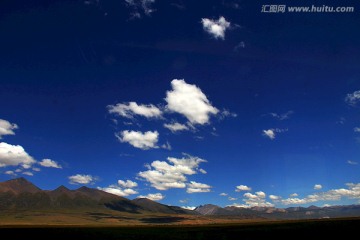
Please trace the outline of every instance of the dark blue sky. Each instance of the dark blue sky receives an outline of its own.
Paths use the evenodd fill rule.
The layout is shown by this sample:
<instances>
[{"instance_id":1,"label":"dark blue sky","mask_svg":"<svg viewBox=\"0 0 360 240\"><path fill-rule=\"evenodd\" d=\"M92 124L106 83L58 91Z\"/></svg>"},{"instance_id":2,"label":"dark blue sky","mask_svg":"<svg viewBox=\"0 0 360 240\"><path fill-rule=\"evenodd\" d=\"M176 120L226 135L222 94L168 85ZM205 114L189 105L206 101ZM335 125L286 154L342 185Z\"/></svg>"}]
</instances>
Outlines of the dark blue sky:
<instances>
[{"instance_id":1,"label":"dark blue sky","mask_svg":"<svg viewBox=\"0 0 360 240\"><path fill-rule=\"evenodd\" d=\"M188 206L210 203L221 205L274 206L341 204L359 203L360 194L359 170L360 118L359 114L360 98L360 4L356 1L269 1L240 1L132 0L44 1L3 0L0 5L0 181L23 175L43 189L52 189L62 184L72 188L85 184L130 198L145 196L166 204ZM354 7L354 12L291 13L287 8L312 6ZM266 6L286 5L285 13L266 13L261 11Z\"/></svg>"}]
</instances>

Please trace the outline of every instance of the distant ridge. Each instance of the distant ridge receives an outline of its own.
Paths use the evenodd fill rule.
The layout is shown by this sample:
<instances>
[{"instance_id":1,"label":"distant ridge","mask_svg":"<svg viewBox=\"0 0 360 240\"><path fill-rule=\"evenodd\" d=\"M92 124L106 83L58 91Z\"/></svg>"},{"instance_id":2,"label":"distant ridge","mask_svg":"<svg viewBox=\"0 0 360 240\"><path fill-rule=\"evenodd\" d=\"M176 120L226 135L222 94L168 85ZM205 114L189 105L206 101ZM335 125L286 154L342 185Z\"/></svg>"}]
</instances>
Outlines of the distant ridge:
<instances>
[{"instance_id":1,"label":"distant ridge","mask_svg":"<svg viewBox=\"0 0 360 240\"><path fill-rule=\"evenodd\" d=\"M137 198L132 200L96 189L83 186L75 190L71 190L64 186L60 186L53 190L42 190L24 178L17 178L0 183L0 210L22 211L27 210L50 210L66 214L75 210L89 213L94 212L106 212L106 210L113 210L121 212L141 214L165 214L174 215L178 214L193 215L199 215L217 217L227 217L241 219L310 219L348 217L360 217L360 205L353 205L322 207L315 206L303 207L276 208L274 207L257 207L247 208L231 206L222 207L211 204L207 204L199 206L193 210L189 210L176 206L170 206L156 202L146 198Z\"/></svg>"},{"instance_id":2,"label":"distant ridge","mask_svg":"<svg viewBox=\"0 0 360 240\"><path fill-rule=\"evenodd\" d=\"M95 209L99 210L104 209L109 209L123 212L134 213L144 213L149 212L153 213L176 214L198 214L197 212L180 208L180 207L164 205L145 198L136 199L132 200L96 189L83 186L75 190L71 190L62 185L53 190L42 190L24 178L17 178L0 183L0 210L10 209L14 210L35 209L54 209L58 211L72 209L81 209L91 211Z\"/></svg>"},{"instance_id":3,"label":"distant ridge","mask_svg":"<svg viewBox=\"0 0 360 240\"><path fill-rule=\"evenodd\" d=\"M360 216L360 205L352 205L336 206L324 207L310 206L306 208L304 207L274 208L276 207L257 207L247 208L231 206L228 206L224 208L215 205L207 204L195 208L195 212L196 211L203 215L212 216L233 216L240 217L245 219L254 218L277 219L310 219L346 217L356 217Z\"/></svg>"}]
</instances>

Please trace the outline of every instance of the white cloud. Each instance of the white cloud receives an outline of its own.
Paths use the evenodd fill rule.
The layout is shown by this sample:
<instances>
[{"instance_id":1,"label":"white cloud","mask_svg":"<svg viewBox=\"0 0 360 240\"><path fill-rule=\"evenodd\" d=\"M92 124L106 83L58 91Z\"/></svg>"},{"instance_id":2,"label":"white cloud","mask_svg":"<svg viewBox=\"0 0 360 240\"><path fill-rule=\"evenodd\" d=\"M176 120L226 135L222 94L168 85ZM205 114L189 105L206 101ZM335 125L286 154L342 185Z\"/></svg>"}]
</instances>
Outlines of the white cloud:
<instances>
[{"instance_id":1,"label":"white cloud","mask_svg":"<svg viewBox=\"0 0 360 240\"><path fill-rule=\"evenodd\" d=\"M22 146L18 145L14 145L8 144L4 142L0 142L0 167L13 166L17 166L19 165L26 169L30 168L33 163L37 162L26 152Z\"/></svg>"},{"instance_id":2,"label":"white cloud","mask_svg":"<svg viewBox=\"0 0 360 240\"><path fill-rule=\"evenodd\" d=\"M211 186L207 184L195 182L196 181L191 181L191 182L187 184L187 193L195 193L210 192Z\"/></svg>"},{"instance_id":3,"label":"white cloud","mask_svg":"<svg viewBox=\"0 0 360 240\"><path fill-rule=\"evenodd\" d=\"M245 191L251 191L251 188L245 185L239 185L238 187L237 185L235 190L236 192Z\"/></svg>"},{"instance_id":4,"label":"white cloud","mask_svg":"<svg viewBox=\"0 0 360 240\"><path fill-rule=\"evenodd\" d=\"M199 171L200 172L203 174L207 174L207 171L203 169L200 168Z\"/></svg>"},{"instance_id":5,"label":"white cloud","mask_svg":"<svg viewBox=\"0 0 360 240\"><path fill-rule=\"evenodd\" d=\"M104 191L118 196L125 197L130 196L128 195L138 194L138 192L131 188L126 188L124 189L118 186L114 185L110 185L109 187L102 188L98 187L98 189Z\"/></svg>"},{"instance_id":6,"label":"white cloud","mask_svg":"<svg viewBox=\"0 0 360 240\"><path fill-rule=\"evenodd\" d=\"M227 196L229 194L225 193L221 193L218 195L223 196Z\"/></svg>"},{"instance_id":7,"label":"white cloud","mask_svg":"<svg viewBox=\"0 0 360 240\"><path fill-rule=\"evenodd\" d=\"M122 117L131 118L135 117L133 116L135 115L139 115L148 118L157 118L161 117L162 113L160 109L157 107L151 104L146 105L142 104L139 105L135 102L130 102L128 103L119 103L115 105L111 105L107 106L109 113L113 113L117 114Z\"/></svg>"},{"instance_id":8,"label":"white cloud","mask_svg":"<svg viewBox=\"0 0 360 240\"><path fill-rule=\"evenodd\" d=\"M38 162L38 164L44 167L56 168L61 169L62 169L62 166L57 163L57 162L50 159L44 159L40 162Z\"/></svg>"},{"instance_id":9,"label":"white cloud","mask_svg":"<svg viewBox=\"0 0 360 240\"><path fill-rule=\"evenodd\" d=\"M263 135L268 137L272 140L275 139L275 133L273 129L269 129L267 130L263 130Z\"/></svg>"},{"instance_id":10,"label":"white cloud","mask_svg":"<svg viewBox=\"0 0 360 240\"><path fill-rule=\"evenodd\" d=\"M298 204L298 205L312 203L320 201L338 201L342 199L343 198L356 199L360 199L360 183L355 184L353 183L348 183L345 185L349 188L348 189L342 188L338 189L334 189L324 192L319 192L309 195L302 199L298 198L290 198L281 200L281 203L285 205Z\"/></svg>"},{"instance_id":11,"label":"white cloud","mask_svg":"<svg viewBox=\"0 0 360 240\"><path fill-rule=\"evenodd\" d=\"M273 129L263 130L263 135L271 139L271 140L275 139L276 135L276 133L280 133L285 132L288 130L286 129L281 129L275 128L277 129Z\"/></svg>"},{"instance_id":12,"label":"white cloud","mask_svg":"<svg viewBox=\"0 0 360 240\"><path fill-rule=\"evenodd\" d=\"M231 197L229 195L228 199L229 201L233 201L237 200L237 198Z\"/></svg>"},{"instance_id":13,"label":"white cloud","mask_svg":"<svg viewBox=\"0 0 360 240\"><path fill-rule=\"evenodd\" d=\"M161 148L169 150L172 150L172 147L169 142L167 142L163 144L162 143Z\"/></svg>"},{"instance_id":14,"label":"white cloud","mask_svg":"<svg viewBox=\"0 0 360 240\"><path fill-rule=\"evenodd\" d=\"M213 107L209 101L204 93L196 85L188 84L183 80L175 79L171 81L172 91L167 91L165 100L167 103L167 108L169 111L176 112L185 116L191 124L198 124L202 125L208 123L209 123L210 114L216 115L219 111L217 108Z\"/></svg>"},{"instance_id":15,"label":"white cloud","mask_svg":"<svg viewBox=\"0 0 360 240\"><path fill-rule=\"evenodd\" d=\"M275 205L271 203L266 201L266 195L263 191L259 191L254 194L250 193L246 193L242 196L244 196L243 202L244 200L245 204L241 204L240 206L245 207L272 207Z\"/></svg>"},{"instance_id":16,"label":"white cloud","mask_svg":"<svg viewBox=\"0 0 360 240\"><path fill-rule=\"evenodd\" d=\"M181 206L181 208L188 210L193 210L197 207L191 206Z\"/></svg>"},{"instance_id":17,"label":"white cloud","mask_svg":"<svg viewBox=\"0 0 360 240\"><path fill-rule=\"evenodd\" d=\"M276 201L280 199L282 197L274 195L269 195L269 198L274 201Z\"/></svg>"},{"instance_id":18,"label":"white cloud","mask_svg":"<svg viewBox=\"0 0 360 240\"><path fill-rule=\"evenodd\" d=\"M156 160L152 162L147 171L139 172L137 175L143 178L151 184L151 186L159 190L166 190L170 188L185 188L187 179L185 175L191 175L196 174L199 164L207 161L200 158L185 154L184 155L186 156L180 159L169 157L168 156L167 161L169 162Z\"/></svg>"},{"instance_id":19,"label":"white cloud","mask_svg":"<svg viewBox=\"0 0 360 240\"><path fill-rule=\"evenodd\" d=\"M137 194L139 193L136 190L132 189L136 187L139 185L135 182L130 180L123 181L125 180L118 180L118 185L116 185L114 184L104 188L98 187L98 189L109 193L123 197L126 197L130 195Z\"/></svg>"},{"instance_id":20,"label":"white cloud","mask_svg":"<svg viewBox=\"0 0 360 240\"><path fill-rule=\"evenodd\" d=\"M352 106L356 106L357 104L360 100L360 90L356 91L350 94L346 94L348 95L345 97L345 102Z\"/></svg>"},{"instance_id":21,"label":"white cloud","mask_svg":"<svg viewBox=\"0 0 360 240\"><path fill-rule=\"evenodd\" d=\"M319 190L322 189L322 185L318 184L315 184L314 187L315 190Z\"/></svg>"},{"instance_id":22,"label":"white cloud","mask_svg":"<svg viewBox=\"0 0 360 240\"><path fill-rule=\"evenodd\" d=\"M354 132L360 133L360 127L355 127L354 130Z\"/></svg>"},{"instance_id":23,"label":"white cloud","mask_svg":"<svg viewBox=\"0 0 360 240\"><path fill-rule=\"evenodd\" d=\"M145 198L149 199L153 201L159 201L165 198L165 196L160 193L155 193L153 194L141 195L136 198Z\"/></svg>"},{"instance_id":24,"label":"white cloud","mask_svg":"<svg viewBox=\"0 0 360 240\"><path fill-rule=\"evenodd\" d=\"M98 178L91 176L93 175L77 174L76 175L70 176L68 178L70 182L68 183L73 184L90 184L94 183L97 179Z\"/></svg>"},{"instance_id":25,"label":"white cloud","mask_svg":"<svg viewBox=\"0 0 360 240\"><path fill-rule=\"evenodd\" d=\"M4 172L6 173L4 174L16 176L16 173L13 171L9 170Z\"/></svg>"},{"instance_id":26,"label":"white cloud","mask_svg":"<svg viewBox=\"0 0 360 240\"><path fill-rule=\"evenodd\" d=\"M215 39L219 39L219 38L224 40L225 38L225 33L228 28L230 28L231 23L227 21L226 20L222 15L218 20L215 20L206 18L202 18L202 21L201 21L203 28L208 34L212 35Z\"/></svg>"},{"instance_id":27,"label":"white cloud","mask_svg":"<svg viewBox=\"0 0 360 240\"><path fill-rule=\"evenodd\" d=\"M33 176L33 173L28 171L24 172L22 172L23 175L32 176Z\"/></svg>"},{"instance_id":28,"label":"white cloud","mask_svg":"<svg viewBox=\"0 0 360 240\"><path fill-rule=\"evenodd\" d=\"M153 11L154 13L155 9L152 8L152 4L155 3L155 0L125 0L126 4L130 7L131 7L133 11L132 13L132 17L137 18L141 18L141 13L142 11L145 15L150 16Z\"/></svg>"},{"instance_id":29,"label":"white cloud","mask_svg":"<svg viewBox=\"0 0 360 240\"><path fill-rule=\"evenodd\" d=\"M15 124L3 119L0 119L0 139L2 139L2 136L7 135L15 135L14 131L12 130L18 129L18 125Z\"/></svg>"},{"instance_id":30,"label":"white cloud","mask_svg":"<svg viewBox=\"0 0 360 240\"><path fill-rule=\"evenodd\" d=\"M130 180L122 181L124 180L118 180L118 185L124 188L133 188L138 186L139 185L135 182Z\"/></svg>"},{"instance_id":31,"label":"white cloud","mask_svg":"<svg viewBox=\"0 0 360 240\"><path fill-rule=\"evenodd\" d=\"M244 204L232 203L234 204L228 205L227 206L227 207L231 207L244 208L250 208L251 206Z\"/></svg>"},{"instance_id":32,"label":"white cloud","mask_svg":"<svg viewBox=\"0 0 360 240\"><path fill-rule=\"evenodd\" d=\"M270 113L268 114L275 118L279 120L284 120L289 119L290 115L291 115L295 112L291 110L287 112L282 114L274 113Z\"/></svg>"},{"instance_id":33,"label":"white cloud","mask_svg":"<svg viewBox=\"0 0 360 240\"><path fill-rule=\"evenodd\" d=\"M221 112L220 117L222 119L228 117L235 117L233 118L237 117L237 114L229 111L230 110L225 109Z\"/></svg>"},{"instance_id":34,"label":"white cloud","mask_svg":"<svg viewBox=\"0 0 360 240\"><path fill-rule=\"evenodd\" d=\"M351 165L358 165L358 162L349 160L346 162Z\"/></svg>"},{"instance_id":35,"label":"white cloud","mask_svg":"<svg viewBox=\"0 0 360 240\"><path fill-rule=\"evenodd\" d=\"M263 198L267 197L266 196L266 195L263 191L259 191L255 193L258 197Z\"/></svg>"},{"instance_id":36,"label":"white cloud","mask_svg":"<svg viewBox=\"0 0 360 240\"><path fill-rule=\"evenodd\" d=\"M148 131L144 133L143 133L139 131L131 131L125 130L120 133L121 136L116 135L116 136L120 141L121 142L126 142L133 146L134 147L139 148L143 150L147 150L151 148L158 148L157 144L159 135L160 134L156 131Z\"/></svg>"},{"instance_id":37,"label":"white cloud","mask_svg":"<svg viewBox=\"0 0 360 240\"><path fill-rule=\"evenodd\" d=\"M189 130L189 127L187 125L178 123L179 122L175 122L175 123L168 124L164 124L164 127L168 129L172 132L175 133L173 132L182 131Z\"/></svg>"}]
</instances>

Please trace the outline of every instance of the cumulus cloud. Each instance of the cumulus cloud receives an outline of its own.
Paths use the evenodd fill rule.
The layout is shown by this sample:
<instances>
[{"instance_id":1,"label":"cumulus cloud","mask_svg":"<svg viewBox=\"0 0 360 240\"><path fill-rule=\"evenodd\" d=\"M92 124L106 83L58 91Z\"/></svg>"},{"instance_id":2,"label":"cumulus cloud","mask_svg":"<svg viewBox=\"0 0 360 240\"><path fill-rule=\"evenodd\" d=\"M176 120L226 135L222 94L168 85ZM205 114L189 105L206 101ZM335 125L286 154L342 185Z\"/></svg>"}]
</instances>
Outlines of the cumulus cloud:
<instances>
[{"instance_id":1,"label":"cumulus cloud","mask_svg":"<svg viewBox=\"0 0 360 240\"><path fill-rule=\"evenodd\" d=\"M196 85L188 84L183 80L175 79L171 81L172 90L167 91L165 100L167 103L167 109L172 112L176 112L185 116L191 124L198 124L202 125L208 123L211 114L216 115L219 111L218 109L212 106L210 102L207 98L205 94Z\"/></svg>"},{"instance_id":2,"label":"cumulus cloud","mask_svg":"<svg viewBox=\"0 0 360 240\"><path fill-rule=\"evenodd\" d=\"M238 187L237 185L235 190L236 192L245 191L251 191L251 188L245 185L239 185Z\"/></svg>"},{"instance_id":3,"label":"cumulus cloud","mask_svg":"<svg viewBox=\"0 0 360 240\"><path fill-rule=\"evenodd\" d=\"M62 166L57 163L56 161L49 159L44 159L40 162L38 162L38 164L44 167L55 168L62 169Z\"/></svg>"},{"instance_id":4,"label":"cumulus cloud","mask_svg":"<svg viewBox=\"0 0 360 240\"><path fill-rule=\"evenodd\" d=\"M168 156L167 161L161 161L157 160L152 162L150 166L148 165L148 171L139 172L138 176L144 179L151 184L151 186L159 190L166 190L172 188L185 188L187 179L185 175L191 175L196 174L198 170L199 164L207 161L184 153L184 157L180 159L169 157Z\"/></svg>"},{"instance_id":5,"label":"cumulus cloud","mask_svg":"<svg viewBox=\"0 0 360 240\"><path fill-rule=\"evenodd\" d=\"M221 193L218 195L223 196L227 196L229 194L225 193Z\"/></svg>"},{"instance_id":6,"label":"cumulus cloud","mask_svg":"<svg viewBox=\"0 0 360 240\"><path fill-rule=\"evenodd\" d=\"M80 174L76 174L68 177L70 185L71 184L93 184L97 179L98 178L94 177L91 175Z\"/></svg>"},{"instance_id":7,"label":"cumulus cloud","mask_svg":"<svg viewBox=\"0 0 360 240\"><path fill-rule=\"evenodd\" d=\"M322 192L317 192L313 194L311 194L302 199L298 198L289 198L281 200L281 203L285 205L299 205L317 202L320 201L338 201L342 199L343 198L356 199L360 199L360 183L348 183L345 185L349 188L332 189L328 191Z\"/></svg>"},{"instance_id":8,"label":"cumulus cloud","mask_svg":"<svg viewBox=\"0 0 360 240\"><path fill-rule=\"evenodd\" d=\"M351 165L358 165L358 162L349 160L346 162Z\"/></svg>"},{"instance_id":9,"label":"cumulus cloud","mask_svg":"<svg viewBox=\"0 0 360 240\"><path fill-rule=\"evenodd\" d=\"M175 133L173 132L182 131L189 130L189 127L187 125L178 123L179 122L175 122L175 123L168 124L164 124L164 127L168 129L172 132Z\"/></svg>"},{"instance_id":10,"label":"cumulus cloud","mask_svg":"<svg viewBox=\"0 0 360 240\"><path fill-rule=\"evenodd\" d=\"M195 193L210 192L211 188L211 186L207 184L195 182L196 181L191 181L191 182L187 184L187 193Z\"/></svg>"},{"instance_id":11,"label":"cumulus cloud","mask_svg":"<svg viewBox=\"0 0 360 240\"><path fill-rule=\"evenodd\" d=\"M30 168L32 164L36 163L36 161L26 152L22 146L18 145L14 145L8 144L4 142L0 142L0 167L15 166L20 166L26 169Z\"/></svg>"},{"instance_id":12,"label":"cumulus cloud","mask_svg":"<svg viewBox=\"0 0 360 240\"><path fill-rule=\"evenodd\" d=\"M220 39L224 40L225 38L225 33L228 28L230 28L231 23L227 21L226 20L223 16L220 16L218 20L215 20L206 18L202 18L201 22L204 30L216 39Z\"/></svg>"},{"instance_id":13,"label":"cumulus cloud","mask_svg":"<svg viewBox=\"0 0 360 240\"><path fill-rule=\"evenodd\" d=\"M104 191L118 196L125 197L129 196L130 195L137 194L139 193L135 190L130 188L126 188L124 189L118 186L114 185L110 185L110 186L103 188L98 187L98 189Z\"/></svg>"},{"instance_id":14,"label":"cumulus cloud","mask_svg":"<svg viewBox=\"0 0 360 240\"><path fill-rule=\"evenodd\" d=\"M9 121L2 119L0 119L0 139L2 139L2 136L7 135L15 135L15 134L13 130L18 129L18 125L13 123L10 123Z\"/></svg>"},{"instance_id":15,"label":"cumulus cloud","mask_svg":"<svg viewBox=\"0 0 360 240\"><path fill-rule=\"evenodd\" d=\"M130 180L122 181L124 180L118 180L118 185L124 188L133 188L138 186L139 185L135 182Z\"/></svg>"},{"instance_id":16,"label":"cumulus cloud","mask_svg":"<svg viewBox=\"0 0 360 240\"><path fill-rule=\"evenodd\" d=\"M345 102L350 105L355 107L360 100L360 90L356 91L352 93L348 94L347 95L345 98Z\"/></svg>"},{"instance_id":17,"label":"cumulus cloud","mask_svg":"<svg viewBox=\"0 0 360 240\"><path fill-rule=\"evenodd\" d=\"M165 198L165 196L160 193L155 193L153 194L141 195L136 198L145 198L149 199L153 201L159 201Z\"/></svg>"},{"instance_id":18,"label":"cumulus cloud","mask_svg":"<svg viewBox=\"0 0 360 240\"><path fill-rule=\"evenodd\" d=\"M10 170L6 171L5 170L5 174L15 176L17 175L14 171Z\"/></svg>"},{"instance_id":19,"label":"cumulus cloud","mask_svg":"<svg viewBox=\"0 0 360 240\"><path fill-rule=\"evenodd\" d=\"M319 190L322 189L322 185L318 184L315 184L314 187L315 190Z\"/></svg>"},{"instance_id":20,"label":"cumulus cloud","mask_svg":"<svg viewBox=\"0 0 360 240\"><path fill-rule=\"evenodd\" d=\"M133 18L141 18L142 14L149 16L152 15L150 14L156 10L154 8L153 10L152 4L155 3L155 0L125 0L126 5L132 9L132 13L131 13Z\"/></svg>"},{"instance_id":21,"label":"cumulus cloud","mask_svg":"<svg viewBox=\"0 0 360 240\"><path fill-rule=\"evenodd\" d=\"M157 107L151 104L146 105L142 104L139 105L135 102L129 102L127 103L119 103L115 105L111 105L107 106L109 113L117 114L118 115L122 117L129 118L133 118L135 114L136 115L139 115L148 118L157 118L161 117L162 113L160 109Z\"/></svg>"},{"instance_id":22,"label":"cumulus cloud","mask_svg":"<svg viewBox=\"0 0 360 240\"><path fill-rule=\"evenodd\" d=\"M279 196L273 195L269 195L269 198L274 201L280 200L281 197Z\"/></svg>"},{"instance_id":23,"label":"cumulus cloud","mask_svg":"<svg viewBox=\"0 0 360 240\"><path fill-rule=\"evenodd\" d=\"M290 118L290 114L291 115L295 112L291 110L285 113L280 114L276 113L269 113L270 117L271 115L272 117L282 121L283 120L289 119Z\"/></svg>"},{"instance_id":24,"label":"cumulus cloud","mask_svg":"<svg viewBox=\"0 0 360 240\"><path fill-rule=\"evenodd\" d=\"M259 191L254 194L248 192L243 195L244 197L243 202L244 200L245 204L236 205L236 206L241 207L248 207L246 208L253 207L272 207L275 205L271 203L266 201L266 195L263 191Z\"/></svg>"},{"instance_id":25,"label":"cumulus cloud","mask_svg":"<svg viewBox=\"0 0 360 240\"><path fill-rule=\"evenodd\" d=\"M188 210L193 210L197 207L191 206L181 206L181 208Z\"/></svg>"},{"instance_id":26,"label":"cumulus cloud","mask_svg":"<svg viewBox=\"0 0 360 240\"><path fill-rule=\"evenodd\" d=\"M354 132L360 133L360 127L355 127L354 130Z\"/></svg>"},{"instance_id":27,"label":"cumulus cloud","mask_svg":"<svg viewBox=\"0 0 360 240\"><path fill-rule=\"evenodd\" d=\"M297 197L299 195L297 193L294 193L290 194L290 197Z\"/></svg>"},{"instance_id":28,"label":"cumulus cloud","mask_svg":"<svg viewBox=\"0 0 360 240\"><path fill-rule=\"evenodd\" d=\"M270 138L271 140L275 139L276 135L276 133L280 133L285 132L288 130L286 129L281 129L275 128L277 129L273 129L263 130L263 135L266 137Z\"/></svg>"},{"instance_id":29,"label":"cumulus cloud","mask_svg":"<svg viewBox=\"0 0 360 240\"><path fill-rule=\"evenodd\" d=\"M144 133L143 133L139 131L130 131L126 130L121 132L120 131L120 136L118 135L115 136L121 141L119 142L126 142L133 146L133 147L138 148L143 150L147 150L153 148L158 148L157 144L159 135L160 134L156 131L148 131Z\"/></svg>"},{"instance_id":30,"label":"cumulus cloud","mask_svg":"<svg viewBox=\"0 0 360 240\"><path fill-rule=\"evenodd\" d=\"M26 172L22 172L23 175L32 176L33 176L33 173L28 171L24 171Z\"/></svg>"},{"instance_id":31,"label":"cumulus cloud","mask_svg":"<svg viewBox=\"0 0 360 240\"><path fill-rule=\"evenodd\" d=\"M130 180L123 181L125 180L118 180L118 184L117 185L113 184L107 187L101 188L102 187L98 187L98 189L115 195L123 197L126 197L130 195L138 194L138 192L132 188L138 187L137 186L139 185L135 182Z\"/></svg>"},{"instance_id":32,"label":"cumulus cloud","mask_svg":"<svg viewBox=\"0 0 360 240\"><path fill-rule=\"evenodd\" d=\"M236 201L237 199L238 198L230 197L229 195L228 200L231 201Z\"/></svg>"}]
</instances>

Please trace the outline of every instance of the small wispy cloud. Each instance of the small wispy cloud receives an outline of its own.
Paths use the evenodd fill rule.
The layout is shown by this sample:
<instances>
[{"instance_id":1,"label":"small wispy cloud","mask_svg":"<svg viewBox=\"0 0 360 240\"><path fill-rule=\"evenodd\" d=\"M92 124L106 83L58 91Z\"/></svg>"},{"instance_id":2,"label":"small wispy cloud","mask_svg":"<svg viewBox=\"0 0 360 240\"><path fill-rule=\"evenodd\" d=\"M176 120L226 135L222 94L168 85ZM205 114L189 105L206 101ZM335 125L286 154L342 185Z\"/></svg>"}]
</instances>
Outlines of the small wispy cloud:
<instances>
[{"instance_id":1,"label":"small wispy cloud","mask_svg":"<svg viewBox=\"0 0 360 240\"><path fill-rule=\"evenodd\" d=\"M150 16L155 10L152 6L155 2L155 0L125 0L126 5L132 9L132 13L131 14L133 18L141 18L142 14L144 14L148 16Z\"/></svg>"},{"instance_id":2,"label":"small wispy cloud","mask_svg":"<svg viewBox=\"0 0 360 240\"><path fill-rule=\"evenodd\" d=\"M360 90L357 90L352 93L348 94L347 95L345 98L345 102L351 106L355 107L360 100Z\"/></svg>"},{"instance_id":3,"label":"small wispy cloud","mask_svg":"<svg viewBox=\"0 0 360 240\"><path fill-rule=\"evenodd\" d=\"M358 165L358 162L349 160L346 162L351 165Z\"/></svg>"},{"instance_id":4,"label":"small wispy cloud","mask_svg":"<svg viewBox=\"0 0 360 240\"><path fill-rule=\"evenodd\" d=\"M291 110L285 113L280 114L276 113L272 113L274 112L267 114L269 115L276 119L280 120L280 121L284 120L289 119L292 114L294 114L294 111Z\"/></svg>"},{"instance_id":5,"label":"small wispy cloud","mask_svg":"<svg viewBox=\"0 0 360 240\"><path fill-rule=\"evenodd\" d=\"M267 137L272 140L276 138L277 133L282 133L288 131L288 129L281 129L275 128L277 129L271 129L263 130L263 136Z\"/></svg>"}]
</instances>

